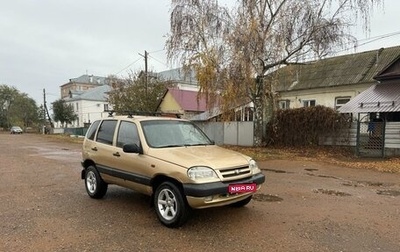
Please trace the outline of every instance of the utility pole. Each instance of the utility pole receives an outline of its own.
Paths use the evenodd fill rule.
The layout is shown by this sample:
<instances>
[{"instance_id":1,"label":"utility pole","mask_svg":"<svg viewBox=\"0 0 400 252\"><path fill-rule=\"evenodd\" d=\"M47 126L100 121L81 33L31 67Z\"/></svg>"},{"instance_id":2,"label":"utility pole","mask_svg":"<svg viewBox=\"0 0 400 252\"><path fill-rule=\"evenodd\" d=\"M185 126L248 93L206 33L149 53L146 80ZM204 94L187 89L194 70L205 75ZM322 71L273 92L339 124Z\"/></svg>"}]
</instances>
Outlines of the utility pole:
<instances>
[{"instance_id":1,"label":"utility pole","mask_svg":"<svg viewBox=\"0 0 400 252\"><path fill-rule=\"evenodd\" d=\"M145 80L144 78L145 84L145 90L146 98L147 100L148 92L148 53L145 49L144 53L145 51L144 55L138 54L143 57L144 57L145 63Z\"/></svg>"},{"instance_id":2,"label":"utility pole","mask_svg":"<svg viewBox=\"0 0 400 252\"><path fill-rule=\"evenodd\" d=\"M42 127L43 131L43 134L45 134L46 120L46 98L45 89L43 89L43 129Z\"/></svg>"}]
</instances>

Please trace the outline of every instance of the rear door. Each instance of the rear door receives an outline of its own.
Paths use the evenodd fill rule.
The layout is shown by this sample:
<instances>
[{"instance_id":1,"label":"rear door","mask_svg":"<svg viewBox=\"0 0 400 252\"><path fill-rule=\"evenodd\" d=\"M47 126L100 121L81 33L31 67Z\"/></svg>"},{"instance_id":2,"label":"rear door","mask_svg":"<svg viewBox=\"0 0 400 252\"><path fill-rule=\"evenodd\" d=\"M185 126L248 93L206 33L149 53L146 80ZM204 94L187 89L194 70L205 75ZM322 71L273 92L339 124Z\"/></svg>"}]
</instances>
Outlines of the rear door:
<instances>
[{"instance_id":1,"label":"rear door","mask_svg":"<svg viewBox=\"0 0 400 252\"><path fill-rule=\"evenodd\" d=\"M90 145L91 157L96 164L98 170L101 174L103 179L108 183L112 183L113 169L113 165L116 153L115 140L115 131L117 127L118 120L103 120L100 125L94 142Z\"/></svg>"}]
</instances>

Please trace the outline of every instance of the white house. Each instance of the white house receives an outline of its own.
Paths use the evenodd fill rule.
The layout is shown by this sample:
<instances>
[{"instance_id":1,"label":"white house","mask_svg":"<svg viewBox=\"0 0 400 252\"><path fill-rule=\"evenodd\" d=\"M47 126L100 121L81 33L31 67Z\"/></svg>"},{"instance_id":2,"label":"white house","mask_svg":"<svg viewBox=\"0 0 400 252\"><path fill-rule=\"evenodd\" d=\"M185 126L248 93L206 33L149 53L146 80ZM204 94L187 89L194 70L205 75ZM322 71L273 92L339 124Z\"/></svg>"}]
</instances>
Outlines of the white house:
<instances>
[{"instance_id":1,"label":"white house","mask_svg":"<svg viewBox=\"0 0 400 252\"><path fill-rule=\"evenodd\" d=\"M84 127L86 123L87 125L94 121L108 116L108 112L104 112L110 109L107 97L107 93L112 89L109 85L100 85L102 86L95 87L82 92L76 92L70 91L70 95L64 99L66 103L73 106L75 114L79 117L76 121L72 123L71 127Z\"/></svg>"}]
</instances>

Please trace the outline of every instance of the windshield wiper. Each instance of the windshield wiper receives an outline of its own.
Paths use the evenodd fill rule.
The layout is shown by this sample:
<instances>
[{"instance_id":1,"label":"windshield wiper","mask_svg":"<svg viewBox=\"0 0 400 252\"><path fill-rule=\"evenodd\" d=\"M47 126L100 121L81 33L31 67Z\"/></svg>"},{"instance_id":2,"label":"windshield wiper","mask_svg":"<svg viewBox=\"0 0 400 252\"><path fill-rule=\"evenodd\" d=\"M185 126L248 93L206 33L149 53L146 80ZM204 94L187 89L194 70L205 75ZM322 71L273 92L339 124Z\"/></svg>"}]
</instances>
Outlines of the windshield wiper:
<instances>
[{"instance_id":1,"label":"windshield wiper","mask_svg":"<svg viewBox=\"0 0 400 252\"><path fill-rule=\"evenodd\" d=\"M192 144L185 144L185 146L202 146L211 145L211 143L196 143Z\"/></svg>"},{"instance_id":2,"label":"windshield wiper","mask_svg":"<svg viewBox=\"0 0 400 252\"><path fill-rule=\"evenodd\" d=\"M166 148L179 147L183 147L186 145L178 144L172 144L170 145L163 145L156 147L159 148Z\"/></svg>"}]
</instances>

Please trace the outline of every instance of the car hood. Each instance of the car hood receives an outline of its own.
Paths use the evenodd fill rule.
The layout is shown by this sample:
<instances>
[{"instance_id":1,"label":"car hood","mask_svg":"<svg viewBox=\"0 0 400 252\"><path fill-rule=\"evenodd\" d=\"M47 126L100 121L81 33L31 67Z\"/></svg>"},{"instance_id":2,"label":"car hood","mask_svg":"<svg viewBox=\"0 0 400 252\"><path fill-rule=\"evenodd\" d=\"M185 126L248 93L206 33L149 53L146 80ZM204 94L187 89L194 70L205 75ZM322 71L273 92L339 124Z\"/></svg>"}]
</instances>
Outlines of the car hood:
<instances>
[{"instance_id":1,"label":"car hood","mask_svg":"<svg viewBox=\"0 0 400 252\"><path fill-rule=\"evenodd\" d=\"M163 148L162 149L150 148L148 151L148 155L153 157L159 159L182 166L188 168L195 166L206 166L210 167L214 169L220 169L248 165L250 158L240 153L217 146L213 145L208 145L204 146L189 146L185 147Z\"/></svg>"}]
</instances>

